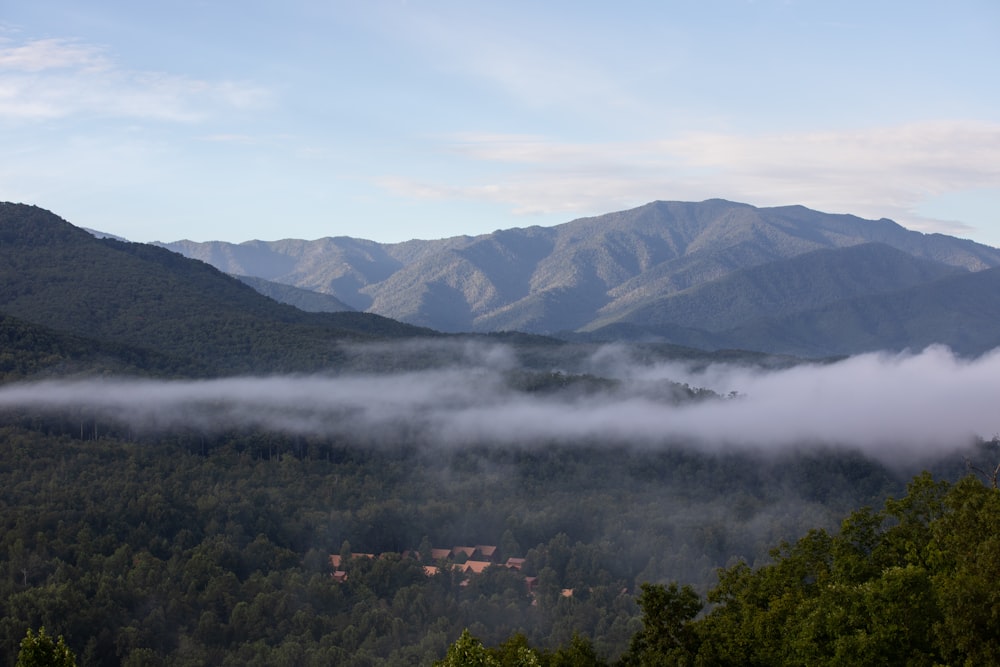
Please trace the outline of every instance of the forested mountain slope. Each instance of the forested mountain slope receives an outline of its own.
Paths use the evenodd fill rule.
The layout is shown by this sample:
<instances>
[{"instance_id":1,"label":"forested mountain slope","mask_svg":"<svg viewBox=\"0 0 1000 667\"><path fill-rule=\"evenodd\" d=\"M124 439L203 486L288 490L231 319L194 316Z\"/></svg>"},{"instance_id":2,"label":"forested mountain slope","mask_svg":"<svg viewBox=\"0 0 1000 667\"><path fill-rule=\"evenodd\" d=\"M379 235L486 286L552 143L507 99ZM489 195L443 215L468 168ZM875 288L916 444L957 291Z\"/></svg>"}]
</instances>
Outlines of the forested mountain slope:
<instances>
[{"instance_id":1,"label":"forested mountain slope","mask_svg":"<svg viewBox=\"0 0 1000 667\"><path fill-rule=\"evenodd\" d=\"M630 341L668 339L677 344L708 349L742 348L803 357L846 355L882 350L919 350L934 344L946 345L963 356L977 356L1000 346L1000 267L972 273L960 273L904 289L874 294L865 294L806 307L794 312L780 312L753 317L734 327L715 331L654 320L657 312L652 308L644 324L614 323L574 337L591 341L611 340Z\"/></svg>"},{"instance_id":2,"label":"forested mountain slope","mask_svg":"<svg viewBox=\"0 0 1000 667\"><path fill-rule=\"evenodd\" d=\"M120 344L106 343L71 334L61 333L5 314L0 311L0 382L43 376L66 376L98 370L133 374L157 371L168 372L176 369L176 361L158 354L152 350Z\"/></svg>"},{"instance_id":3,"label":"forested mountain slope","mask_svg":"<svg viewBox=\"0 0 1000 667\"><path fill-rule=\"evenodd\" d=\"M962 355L978 355L1000 346L1000 267L975 273L952 276L931 283L889 293L861 296L781 317L753 321L735 330L721 333L724 340L749 343L752 349L810 356L821 354L846 354L883 349L921 349L932 344L945 344Z\"/></svg>"},{"instance_id":4,"label":"forested mountain slope","mask_svg":"<svg viewBox=\"0 0 1000 667\"><path fill-rule=\"evenodd\" d=\"M781 316L854 297L895 291L931 282L944 277L967 273L962 269L938 262L917 258L882 243L866 243L835 249L823 249L733 272L722 278L663 297L655 297L632 310L607 312L602 319L611 322L622 320L648 327L667 324L717 331L757 319Z\"/></svg>"},{"instance_id":5,"label":"forested mountain slope","mask_svg":"<svg viewBox=\"0 0 1000 667\"><path fill-rule=\"evenodd\" d=\"M308 313L266 298L250 287L203 262L193 261L158 247L97 238L39 207L0 203L0 311L58 332L149 351L165 362L158 370L194 374L320 369L337 363L337 341L423 335L430 332L374 315L359 313Z\"/></svg>"},{"instance_id":6,"label":"forested mountain slope","mask_svg":"<svg viewBox=\"0 0 1000 667\"><path fill-rule=\"evenodd\" d=\"M675 326L715 332L737 329L751 318L788 315L798 303L815 307L847 298L888 292L935 280L956 271L977 271L1000 265L1000 250L962 239L910 231L889 220L866 220L852 216L821 213L799 206L760 208L719 199L697 203L655 202L631 210L583 219L548 228L508 229L481 236L387 244L342 237L315 240L251 241L240 244L179 241L165 246L211 263L224 271L252 275L333 295L355 308L446 331L484 331L517 330L541 333L594 330L612 324L657 325L661 336ZM817 251L844 249L876 242L882 250L812 256L812 260L783 263ZM738 303L732 308L719 301L728 291Z\"/></svg>"}]
</instances>

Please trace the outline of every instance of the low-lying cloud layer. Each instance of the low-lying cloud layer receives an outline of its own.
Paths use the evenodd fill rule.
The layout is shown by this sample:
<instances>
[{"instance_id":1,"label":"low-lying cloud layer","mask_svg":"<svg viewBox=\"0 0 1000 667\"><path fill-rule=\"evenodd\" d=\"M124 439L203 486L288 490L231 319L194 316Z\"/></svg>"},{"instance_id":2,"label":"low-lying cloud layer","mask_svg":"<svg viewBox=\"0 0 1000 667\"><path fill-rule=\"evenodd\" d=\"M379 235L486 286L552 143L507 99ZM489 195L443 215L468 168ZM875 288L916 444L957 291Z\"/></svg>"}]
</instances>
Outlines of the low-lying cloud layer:
<instances>
[{"instance_id":1,"label":"low-lying cloud layer","mask_svg":"<svg viewBox=\"0 0 1000 667\"><path fill-rule=\"evenodd\" d=\"M445 367L396 373L232 378L198 381L168 381L125 379L51 380L0 387L0 409L28 409L54 413L67 412L126 424L137 431L183 428L211 431L236 427L254 427L296 434L363 434L369 438L419 434L431 442L450 446L487 442L528 445L543 442L626 442L649 447L681 443L706 448L741 446L769 449L812 444L856 446L880 457L921 456L960 447L975 437L990 438L1000 431L1000 350L972 361L957 358L944 348L932 347L918 354L856 356L836 363L767 370L729 365L712 365L696 369L679 363L637 364L628 348L606 347L574 368L618 380L617 387L597 392L523 393L510 388L509 379L516 355L509 347L478 347ZM670 381L714 390L720 397L675 403L665 399Z\"/></svg>"}]
</instances>

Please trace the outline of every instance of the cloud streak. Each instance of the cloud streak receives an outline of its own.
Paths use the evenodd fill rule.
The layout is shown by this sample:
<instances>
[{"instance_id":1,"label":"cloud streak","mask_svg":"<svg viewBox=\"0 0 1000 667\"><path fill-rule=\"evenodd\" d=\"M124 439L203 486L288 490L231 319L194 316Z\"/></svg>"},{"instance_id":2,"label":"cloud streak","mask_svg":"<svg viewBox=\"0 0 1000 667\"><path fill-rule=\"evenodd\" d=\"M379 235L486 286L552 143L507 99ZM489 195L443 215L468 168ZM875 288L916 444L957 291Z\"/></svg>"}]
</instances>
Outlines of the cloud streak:
<instances>
[{"instance_id":1,"label":"cloud streak","mask_svg":"<svg viewBox=\"0 0 1000 667\"><path fill-rule=\"evenodd\" d=\"M56 380L0 387L0 408L75 414L124 423L137 430L259 428L295 434L359 434L369 441L417 434L425 442L447 446L492 443L532 446L541 443L627 443L647 447L684 445L711 450L732 447L772 450L809 445L840 445L860 448L881 459L905 461L951 451L979 437L990 438L1000 430L996 399L1000 392L1000 351L972 361L957 358L946 349L933 346L918 354L889 355L869 354L826 365L802 365L775 371L719 364L697 369L675 363L645 364L633 361L627 348L608 348L586 361L579 370L598 371L619 381L616 389L593 393L534 394L511 390L508 373L513 350L492 347L442 368L401 373L216 379L201 381L161 381L128 379ZM669 381L714 389L721 397L677 404L665 398ZM737 398L722 398L735 391Z\"/></svg>"},{"instance_id":2,"label":"cloud streak","mask_svg":"<svg viewBox=\"0 0 1000 667\"><path fill-rule=\"evenodd\" d=\"M101 48L94 45L61 39L38 39L19 44L0 42L0 119L11 121L33 121L59 119L83 115L190 123L202 120L221 109L233 110L256 107L267 103L269 93L258 86L236 81L206 81L162 72L121 69Z\"/></svg>"},{"instance_id":3,"label":"cloud streak","mask_svg":"<svg viewBox=\"0 0 1000 667\"><path fill-rule=\"evenodd\" d=\"M490 183L446 184L389 178L382 184L397 193L415 198L484 200L504 204L519 214L612 210L664 198L688 200L722 196L765 206L796 202L822 210L853 213L873 218L890 217L911 228L967 234L969 226L923 217L916 212L928 197L981 188L996 188L1000 180L1000 124L974 121L931 121L904 125L853 130L760 135L689 133L646 142L564 143L537 136L482 134L462 134L451 137L446 146L454 154L468 161L506 165L510 170Z\"/></svg>"}]
</instances>

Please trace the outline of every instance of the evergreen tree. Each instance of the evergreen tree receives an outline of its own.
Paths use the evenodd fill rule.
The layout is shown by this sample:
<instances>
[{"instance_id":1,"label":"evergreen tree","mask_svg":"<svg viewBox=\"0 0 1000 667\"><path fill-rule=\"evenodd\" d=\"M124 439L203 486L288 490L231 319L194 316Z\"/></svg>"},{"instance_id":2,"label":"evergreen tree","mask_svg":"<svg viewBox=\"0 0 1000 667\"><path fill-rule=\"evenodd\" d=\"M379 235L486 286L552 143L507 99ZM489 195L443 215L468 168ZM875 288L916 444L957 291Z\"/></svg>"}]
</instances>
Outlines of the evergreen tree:
<instances>
[{"instance_id":1,"label":"evergreen tree","mask_svg":"<svg viewBox=\"0 0 1000 667\"><path fill-rule=\"evenodd\" d=\"M16 667L76 667L75 656L66 644L62 636L54 639L47 634L45 628L41 627L36 635L29 627L25 637L21 642Z\"/></svg>"}]
</instances>

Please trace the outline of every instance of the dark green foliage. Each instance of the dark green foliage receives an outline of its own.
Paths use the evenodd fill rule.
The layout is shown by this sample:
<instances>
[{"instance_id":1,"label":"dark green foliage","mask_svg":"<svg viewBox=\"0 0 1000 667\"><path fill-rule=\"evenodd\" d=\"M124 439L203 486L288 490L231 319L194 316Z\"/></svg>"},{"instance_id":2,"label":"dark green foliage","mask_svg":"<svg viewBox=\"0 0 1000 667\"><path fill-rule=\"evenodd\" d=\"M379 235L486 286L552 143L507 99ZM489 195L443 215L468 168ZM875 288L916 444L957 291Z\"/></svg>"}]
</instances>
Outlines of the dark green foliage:
<instances>
[{"instance_id":1,"label":"dark green foliage","mask_svg":"<svg viewBox=\"0 0 1000 667\"><path fill-rule=\"evenodd\" d=\"M708 596L715 606L704 619L689 624L700 640L699 664L736 665L805 664L816 665L904 664L919 665L992 663L998 649L1000 599L993 584L998 573L997 530L1000 526L1000 493L968 477L952 487L923 474L910 485L908 495L898 501L889 500L881 513L861 509L850 516L836 535L817 530L774 553L775 563L753 571L741 563L722 571L719 584Z\"/></svg>"},{"instance_id":2,"label":"dark green foliage","mask_svg":"<svg viewBox=\"0 0 1000 667\"><path fill-rule=\"evenodd\" d=\"M471 635L467 628L454 643L450 645L447 654L443 660L434 663L434 667L500 667L500 663L488 649L484 647L481 641Z\"/></svg>"},{"instance_id":3,"label":"dark green foliage","mask_svg":"<svg viewBox=\"0 0 1000 667\"><path fill-rule=\"evenodd\" d=\"M521 370L508 373L507 380L510 387L515 390L528 393L547 394L570 391L579 394L587 394L615 390L620 384L616 381L587 374L569 374L557 371L543 372Z\"/></svg>"},{"instance_id":4,"label":"dark green foliage","mask_svg":"<svg viewBox=\"0 0 1000 667\"><path fill-rule=\"evenodd\" d=\"M358 313L307 313L264 297L245 284L209 266L155 246L98 239L37 207L0 203L0 301L6 314L60 332L131 350L144 350L154 363L150 370L174 374L197 375L316 370L333 367L341 360L339 342L428 335L432 332L373 315Z\"/></svg>"},{"instance_id":5,"label":"dark green foliage","mask_svg":"<svg viewBox=\"0 0 1000 667\"><path fill-rule=\"evenodd\" d=\"M68 375L100 371L128 374L171 374L179 369L176 361L148 349L93 340L70 334L62 333L0 313L0 381Z\"/></svg>"},{"instance_id":6,"label":"dark green foliage","mask_svg":"<svg viewBox=\"0 0 1000 667\"><path fill-rule=\"evenodd\" d=\"M20 644L16 667L76 667L75 654L67 647L62 635L55 640L47 634L43 626L36 635L30 628Z\"/></svg>"},{"instance_id":7,"label":"dark green foliage","mask_svg":"<svg viewBox=\"0 0 1000 667\"><path fill-rule=\"evenodd\" d=\"M545 664L549 667L603 667L606 663L597 654L591 641L575 633L569 643L562 646L548 656Z\"/></svg>"},{"instance_id":8,"label":"dark green foliage","mask_svg":"<svg viewBox=\"0 0 1000 667\"><path fill-rule=\"evenodd\" d=\"M81 440L79 426L40 419L31 430L11 426L0 430L0 662L12 663L26 627L58 627L82 665L151 664L274 664L291 659L303 664L427 664L440 659L464 627L491 647L520 632L541 658L567 661L572 654L607 662L624 652L642 624L633 592L641 581L688 580L704 588L731 557L759 558L767 545L817 523L830 526L830 517L872 497L851 495L858 488L882 498L897 485L879 466L855 464L839 491L827 494L830 508L804 499L802 492L815 482L802 472L831 464L798 459L763 461L702 455L681 449L653 453L609 447L487 448L449 451L425 446L389 447L356 441L287 437L250 432L215 436L168 434L134 443L114 439L112 430ZM422 562L399 555L420 545L497 544L528 558L521 572L496 567L466 581L452 571L426 577ZM347 582L333 583L329 555L340 553L345 540L355 552L396 554L375 559L355 558L346 562ZM534 597L529 595L524 576L538 576Z\"/></svg>"},{"instance_id":9,"label":"dark green foliage","mask_svg":"<svg viewBox=\"0 0 1000 667\"><path fill-rule=\"evenodd\" d=\"M691 586L680 587L675 583L666 586L643 583L638 601L642 611L643 628L633 638L628 652L621 661L622 666L652 667L658 665L691 665L698 650L699 640L690 623L700 611L703 605L699 596Z\"/></svg>"}]
</instances>

